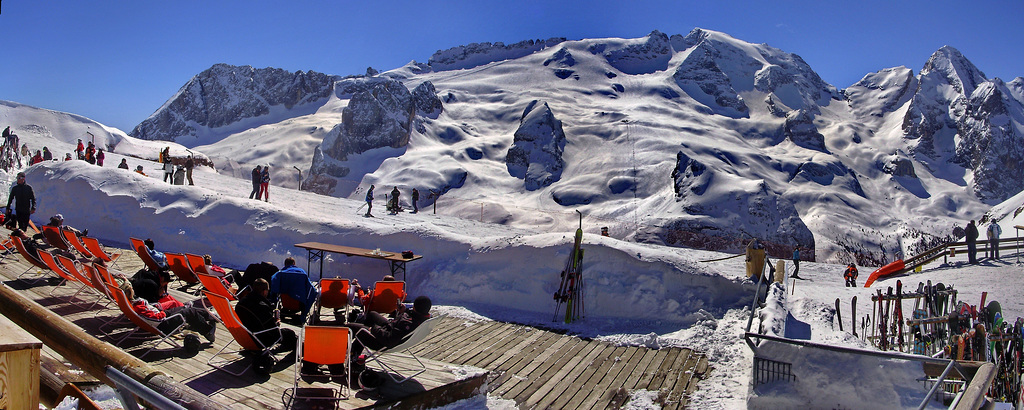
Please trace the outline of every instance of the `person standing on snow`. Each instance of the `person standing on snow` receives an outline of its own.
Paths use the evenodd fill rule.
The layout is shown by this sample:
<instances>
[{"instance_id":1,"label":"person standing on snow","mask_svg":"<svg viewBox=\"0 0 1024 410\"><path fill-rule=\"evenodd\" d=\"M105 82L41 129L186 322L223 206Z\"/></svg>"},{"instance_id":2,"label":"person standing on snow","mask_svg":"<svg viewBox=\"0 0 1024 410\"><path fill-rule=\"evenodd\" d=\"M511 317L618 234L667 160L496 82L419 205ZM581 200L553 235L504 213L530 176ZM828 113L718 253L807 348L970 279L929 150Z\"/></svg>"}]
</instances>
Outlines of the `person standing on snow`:
<instances>
[{"instance_id":1,"label":"person standing on snow","mask_svg":"<svg viewBox=\"0 0 1024 410\"><path fill-rule=\"evenodd\" d=\"M368 217L372 217L371 213L373 196L374 185L371 185L366 194L365 199L367 206L367 210L365 216Z\"/></svg>"},{"instance_id":2,"label":"person standing on snow","mask_svg":"<svg viewBox=\"0 0 1024 410\"><path fill-rule=\"evenodd\" d=\"M250 194L249 199L254 199L254 195L257 200L259 199L260 184L262 173L262 168L259 164L251 171L251 176L253 188L252 192Z\"/></svg>"},{"instance_id":3,"label":"person standing on snow","mask_svg":"<svg viewBox=\"0 0 1024 410\"><path fill-rule=\"evenodd\" d=\"M102 168L105 157L105 153L104 155L103 149L98 149L96 155L96 165L101 166Z\"/></svg>"},{"instance_id":4,"label":"person standing on snow","mask_svg":"<svg viewBox=\"0 0 1024 410\"><path fill-rule=\"evenodd\" d=\"M75 151L77 155L77 159L82 160L86 159L85 158L84 154L85 146L80 138L78 141L77 146Z\"/></svg>"},{"instance_id":5,"label":"person standing on snow","mask_svg":"<svg viewBox=\"0 0 1024 410\"><path fill-rule=\"evenodd\" d=\"M413 188L411 195L411 197L413 209L412 213L414 213L414 214L418 212L418 207L419 193L417 189Z\"/></svg>"},{"instance_id":6,"label":"person standing on snow","mask_svg":"<svg viewBox=\"0 0 1024 410\"><path fill-rule=\"evenodd\" d=\"M793 278L799 278L798 274L799 268L800 256L799 247L795 247L793 252L792 261L793 259L794 270L791 276Z\"/></svg>"},{"instance_id":7,"label":"person standing on snow","mask_svg":"<svg viewBox=\"0 0 1024 410\"><path fill-rule=\"evenodd\" d=\"M997 223L993 219L987 228L987 236L989 240L989 249L988 254L991 259L999 259L999 237L1001 234L1001 229Z\"/></svg>"},{"instance_id":8,"label":"person standing on snow","mask_svg":"<svg viewBox=\"0 0 1024 410\"><path fill-rule=\"evenodd\" d=\"M269 168L269 164L263 168L261 176L261 180L260 191L265 197L265 202L269 202L269 189L268 191L270 179ZM260 195L258 193L257 200L258 200Z\"/></svg>"},{"instance_id":9,"label":"person standing on snow","mask_svg":"<svg viewBox=\"0 0 1024 410\"><path fill-rule=\"evenodd\" d=\"M192 176L194 165L193 155L190 155L186 161L185 164L186 173L186 177L190 185L194 185L193 181Z\"/></svg>"},{"instance_id":10,"label":"person standing on snow","mask_svg":"<svg viewBox=\"0 0 1024 410\"><path fill-rule=\"evenodd\" d=\"M968 256L970 264L976 264L978 263L976 255L977 255L977 250L976 241L979 236L979 232L977 228L974 220L970 220L970 221L965 230L967 246L968 246Z\"/></svg>"},{"instance_id":11,"label":"person standing on snow","mask_svg":"<svg viewBox=\"0 0 1024 410\"><path fill-rule=\"evenodd\" d=\"M123 169L128 170L129 168L125 158L122 158L122 160L120 164L118 166L119 169Z\"/></svg>"},{"instance_id":12,"label":"person standing on snow","mask_svg":"<svg viewBox=\"0 0 1024 410\"><path fill-rule=\"evenodd\" d=\"M11 205L14 204L14 214L18 224L18 228L24 231L28 228L30 215L36 211L36 199L32 187L26 183L26 177L23 171L17 174L17 182L10 190L9 197L6 209L6 215L11 215Z\"/></svg>"}]
</instances>

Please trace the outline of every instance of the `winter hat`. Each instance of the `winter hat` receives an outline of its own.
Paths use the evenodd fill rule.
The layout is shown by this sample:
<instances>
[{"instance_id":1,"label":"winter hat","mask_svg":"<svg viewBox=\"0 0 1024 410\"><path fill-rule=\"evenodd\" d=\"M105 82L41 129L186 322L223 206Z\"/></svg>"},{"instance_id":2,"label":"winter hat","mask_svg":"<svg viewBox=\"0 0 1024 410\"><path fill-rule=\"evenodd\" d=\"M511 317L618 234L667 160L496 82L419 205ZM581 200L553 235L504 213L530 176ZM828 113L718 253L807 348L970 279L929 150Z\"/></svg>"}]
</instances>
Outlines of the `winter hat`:
<instances>
[{"instance_id":1,"label":"winter hat","mask_svg":"<svg viewBox=\"0 0 1024 410\"><path fill-rule=\"evenodd\" d=\"M63 221L64 219L62 215L63 214L55 214L53 218L59 221Z\"/></svg>"}]
</instances>

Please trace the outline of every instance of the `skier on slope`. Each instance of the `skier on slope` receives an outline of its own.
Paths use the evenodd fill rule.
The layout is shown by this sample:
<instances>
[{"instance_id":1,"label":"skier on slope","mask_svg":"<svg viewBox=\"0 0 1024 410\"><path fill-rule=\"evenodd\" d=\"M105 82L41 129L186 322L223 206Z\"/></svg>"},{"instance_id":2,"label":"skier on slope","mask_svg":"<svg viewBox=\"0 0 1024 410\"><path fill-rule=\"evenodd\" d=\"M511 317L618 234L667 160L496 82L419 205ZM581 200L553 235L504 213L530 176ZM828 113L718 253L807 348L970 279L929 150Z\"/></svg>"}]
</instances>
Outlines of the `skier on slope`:
<instances>
[{"instance_id":1,"label":"skier on slope","mask_svg":"<svg viewBox=\"0 0 1024 410\"><path fill-rule=\"evenodd\" d=\"M368 190L366 194L365 199L367 206L367 210L365 216L368 217L372 217L371 210L372 209L373 191L375 187L374 185L371 185Z\"/></svg>"},{"instance_id":2,"label":"skier on slope","mask_svg":"<svg viewBox=\"0 0 1024 410\"><path fill-rule=\"evenodd\" d=\"M846 287L856 287L856 280L859 273L857 268L854 263L850 263L845 271L843 276L846 283Z\"/></svg>"}]
</instances>

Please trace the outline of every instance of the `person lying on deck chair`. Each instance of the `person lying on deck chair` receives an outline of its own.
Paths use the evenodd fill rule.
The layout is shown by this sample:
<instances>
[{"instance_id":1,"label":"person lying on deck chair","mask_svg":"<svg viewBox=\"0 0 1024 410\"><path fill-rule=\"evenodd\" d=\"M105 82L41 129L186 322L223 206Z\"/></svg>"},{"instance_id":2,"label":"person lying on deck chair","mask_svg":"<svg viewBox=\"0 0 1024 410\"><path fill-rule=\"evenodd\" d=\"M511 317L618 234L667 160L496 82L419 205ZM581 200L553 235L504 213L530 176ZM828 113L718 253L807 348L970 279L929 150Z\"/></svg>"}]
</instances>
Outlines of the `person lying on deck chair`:
<instances>
[{"instance_id":1,"label":"person lying on deck chair","mask_svg":"<svg viewBox=\"0 0 1024 410\"><path fill-rule=\"evenodd\" d=\"M50 226L56 227L60 229L69 231L73 232L76 236L81 237L88 235L88 229L82 230L77 229L71 226L64 224L64 218L61 214L57 214L52 217L47 225Z\"/></svg>"},{"instance_id":2,"label":"person lying on deck chair","mask_svg":"<svg viewBox=\"0 0 1024 410\"><path fill-rule=\"evenodd\" d=\"M237 292L238 288L234 283L234 278L237 273L237 270L230 273L226 272L225 269L220 266L213 264L211 255L205 254L203 257L205 266L208 273L219 278L225 286L225 287Z\"/></svg>"},{"instance_id":3,"label":"person lying on deck chair","mask_svg":"<svg viewBox=\"0 0 1024 410\"><path fill-rule=\"evenodd\" d=\"M20 229L15 228L11 233L10 237L16 237L20 238L25 248L31 255L37 259L39 259L39 255L38 251L41 249L50 252L51 254L64 256L75 261L76 258L74 254L51 246L40 238L30 237L27 235Z\"/></svg>"},{"instance_id":4,"label":"person lying on deck chair","mask_svg":"<svg viewBox=\"0 0 1024 410\"><path fill-rule=\"evenodd\" d=\"M431 299L426 296L419 296L413 301L413 310L409 310L400 302L394 319L389 319L377 312L370 311L366 313L362 323L349 323L345 325L353 331L353 338L351 350L351 357L355 358L353 362L353 374L359 373L365 366L365 357L360 355L365 347L375 350L397 346L421 324L430 317L429 311L432 305ZM368 332L359 330L366 329Z\"/></svg>"},{"instance_id":5,"label":"person lying on deck chair","mask_svg":"<svg viewBox=\"0 0 1024 410\"><path fill-rule=\"evenodd\" d=\"M152 258L157 264L160 268L164 269L168 268L166 260L166 256L161 252L155 250L155 244L153 240L148 237L144 242L147 251Z\"/></svg>"},{"instance_id":6,"label":"person lying on deck chair","mask_svg":"<svg viewBox=\"0 0 1024 410\"><path fill-rule=\"evenodd\" d=\"M301 306L302 322L305 322L306 317L310 309L319 296L319 291L309 279L308 275L305 270L296 266L294 258L288 256L285 260L283 269L273 274L270 281L271 293L278 295L286 294L298 302Z\"/></svg>"},{"instance_id":7,"label":"person lying on deck chair","mask_svg":"<svg viewBox=\"0 0 1024 410\"><path fill-rule=\"evenodd\" d=\"M174 299L164 302L152 303L140 297L136 297L131 282L126 281L120 286L127 298L131 301L133 310L140 316L150 321L159 322L156 326L159 330L165 333L172 331L180 325L182 320L177 317L168 318L180 313L187 326L191 330L201 334L211 343L215 342L216 321L206 309L194 306L190 303L185 305Z\"/></svg>"}]
</instances>

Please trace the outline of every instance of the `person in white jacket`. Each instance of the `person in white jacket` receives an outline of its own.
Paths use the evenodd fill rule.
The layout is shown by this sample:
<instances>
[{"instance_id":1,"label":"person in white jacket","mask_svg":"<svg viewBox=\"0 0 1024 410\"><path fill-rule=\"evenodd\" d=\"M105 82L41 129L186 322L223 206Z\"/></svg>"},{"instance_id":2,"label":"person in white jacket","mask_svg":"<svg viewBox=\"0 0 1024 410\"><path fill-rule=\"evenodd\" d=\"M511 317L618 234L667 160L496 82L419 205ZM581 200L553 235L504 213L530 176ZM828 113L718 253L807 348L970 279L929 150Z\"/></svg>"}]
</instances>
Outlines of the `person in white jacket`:
<instances>
[{"instance_id":1,"label":"person in white jacket","mask_svg":"<svg viewBox=\"0 0 1024 410\"><path fill-rule=\"evenodd\" d=\"M990 223L987 229L987 234L989 241L989 245L988 256L993 259L999 259L999 237L1001 234L1001 228L993 219Z\"/></svg>"}]
</instances>

